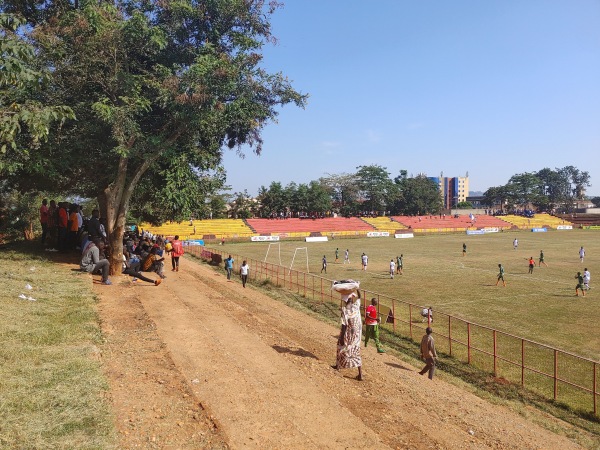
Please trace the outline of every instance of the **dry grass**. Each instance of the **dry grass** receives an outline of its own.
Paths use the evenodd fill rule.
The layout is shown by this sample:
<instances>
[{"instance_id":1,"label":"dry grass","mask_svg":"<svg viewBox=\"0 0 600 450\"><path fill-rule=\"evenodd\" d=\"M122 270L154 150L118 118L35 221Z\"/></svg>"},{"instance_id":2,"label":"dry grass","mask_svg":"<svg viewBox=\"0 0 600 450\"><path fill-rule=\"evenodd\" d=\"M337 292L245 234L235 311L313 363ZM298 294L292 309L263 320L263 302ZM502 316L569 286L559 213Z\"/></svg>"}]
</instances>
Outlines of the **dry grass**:
<instances>
[{"instance_id":1,"label":"dry grass","mask_svg":"<svg viewBox=\"0 0 600 450\"><path fill-rule=\"evenodd\" d=\"M100 343L101 337L88 277L48 261L42 256L4 249L0 254L0 279L4 281L0 299L0 393L0 448L27 448L46 449L67 448L114 448L114 433L108 405L103 397L108 387L101 372L96 344ZM20 294L37 299L33 301L18 298ZM25 288L26 284L33 286L32 291Z\"/></svg>"}]
</instances>

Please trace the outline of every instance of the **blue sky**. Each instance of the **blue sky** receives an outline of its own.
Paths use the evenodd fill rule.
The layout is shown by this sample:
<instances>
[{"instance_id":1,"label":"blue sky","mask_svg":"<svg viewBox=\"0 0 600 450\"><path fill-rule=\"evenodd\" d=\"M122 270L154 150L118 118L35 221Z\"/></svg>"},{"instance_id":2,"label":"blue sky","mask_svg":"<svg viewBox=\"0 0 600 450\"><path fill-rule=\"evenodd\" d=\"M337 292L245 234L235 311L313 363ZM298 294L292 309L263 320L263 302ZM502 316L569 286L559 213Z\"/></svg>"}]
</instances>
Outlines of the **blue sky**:
<instances>
[{"instance_id":1,"label":"blue sky","mask_svg":"<svg viewBox=\"0 0 600 450\"><path fill-rule=\"evenodd\" d=\"M253 196L261 185L268 186L272 181L306 183L328 174L354 173L357 166L376 164L386 167L394 178L402 168L414 175L425 172L428 176L464 176L468 171L471 191L485 191L488 187L506 184L512 174L573 165L590 173L592 185L587 193L600 196L600 0L462 0L444 1L362 0L287 0L271 19L278 44L264 48L264 68L285 73L298 91L311 95L305 110L290 105L281 109L277 123L268 125L263 134L265 143L260 157L247 150L244 160L227 150L224 157L228 185L235 191L247 190Z\"/></svg>"}]
</instances>

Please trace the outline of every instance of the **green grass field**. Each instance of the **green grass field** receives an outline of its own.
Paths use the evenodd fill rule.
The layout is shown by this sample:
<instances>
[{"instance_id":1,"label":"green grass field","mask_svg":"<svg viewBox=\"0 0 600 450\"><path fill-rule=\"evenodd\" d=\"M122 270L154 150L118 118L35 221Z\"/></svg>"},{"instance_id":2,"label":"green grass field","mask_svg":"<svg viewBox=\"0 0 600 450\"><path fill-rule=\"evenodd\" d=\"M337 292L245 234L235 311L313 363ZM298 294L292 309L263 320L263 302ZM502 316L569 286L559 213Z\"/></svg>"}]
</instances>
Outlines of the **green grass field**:
<instances>
[{"instance_id":1,"label":"green grass field","mask_svg":"<svg viewBox=\"0 0 600 450\"><path fill-rule=\"evenodd\" d=\"M95 309L95 302L88 277L52 262L37 254L37 242L14 245L14 251L4 248L0 253L0 277L3 282L0 301L0 449L114 448L115 439L110 407L105 398L108 385L103 375L97 356L102 338Z\"/></svg>"},{"instance_id":2,"label":"green grass field","mask_svg":"<svg viewBox=\"0 0 600 450\"><path fill-rule=\"evenodd\" d=\"M413 239L376 238L342 239L319 243L307 243L299 241L281 241L280 248L282 265L289 267L296 248L307 247L310 273L330 280L353 278L361 281L361 288L379 295L383 309L391 304L391 298L422 306L432 306L434 311L434 332L438 334L438 348L448 354L450 350L448 336L467 344L467 321L600 362L600 297L600 291L592 288L600 266L600 236L593 230L568 230L535 233L522 231L469 236L463 234L418 236ZM525 353L526 365L535 370L524 370L524 385L534 388L548 398L553 398L553 380L534 372L539 371L552 375L554 370L554 354L552 350L499 333L496 338L498 375L517 383L521 380L521 351ZM560 353L556 362L559 378L592 389L594 365ZM471 327L471 361L488 372L493 372L494 359L484 353L493 353L493 332L483 328ZM408 321L409 307L395 301L396 332L407 337L412 326L413 337L419 339L424 326L419 315L419 308L412 308L412 324ZM591 411L593 396L559 381L557 399L583 411ZM264 261L268 247L267 243L233 243L216 249L235 255L238 266L241 256ZM591 289L585 297L575 297L576 272L589 268L592 276ZM402 253L404 257L404 274L389 278L389 261ZM541 249L548 267L535 267L532 275L528 273L528 260L531 255L537 263ZM468 361L467 346L453 343L452 355L461 361ZM306 271L306 257L304 251L297 251L293 269ZM504 264L507 286L495 286L499 263ZM266 262L279 264L279 248L272 244ZM369 256L368 272L361 271L360 258L363 251ZM583 265L579 261L578 250L583 244L587 255ZM321 274L322 255L327 255L327 274ZM350 250L350 265L343 263L345 248ZM519 239L518 250L513 250L514 237ZM462 243L467 243L467 255L462 255ZM335 248L339 248L339 261L335 262ZM327 291L329 281L323 283Z\"/></svg>"},{"instance_id":3,"label":"green grass field","mask_svg":"<svg viewBox=\"0 0 600 450\"><path fill-rule=\"evenodd\" d=\"M434 311L448 314L565 350L590 359L600 360L600 333L597 325L600 321L600 287L597 291L592 288L600 266L600 233L593 231L572 230L543 233L510 232L471 236L463 235L432 235L410 239L372 238L337 240L321 243L307 243L296 241L281 241L281 261L284 266L290 265L296 247L308 247L310 272L331 279L355 278L361 281L361 288L418 305L433 306ZM217 249L262 261L265 257L268 243L236 243ZM576 273L586 266L592 274L591 289L585 297L575 297ZM402 253L404 257L404 274L389 278L389 261ZM546 267L535 267L533 274L528 274L528 257L533 256L537 263L540 251L544 249ZM504 264L507 287L495 286L498 262ZM299 270L306 269L305 255L299 250L293 268ZM368 272L361 271L360 258L363 251L369 256ZM272 245L267 262L278 263L278 250ZM327 275L320 273L323 254L328 257ZM578 250L583 244L587 255L583 264L579 263ZM342 264L346 247L350 252L350 265ZM519 241L518 250L514 250L512 243L515 236ZM467 256L462 256L462 243L467 243ZM339 248L340 260L335 262L335 247Z\"/></svg>"}]
</instances>

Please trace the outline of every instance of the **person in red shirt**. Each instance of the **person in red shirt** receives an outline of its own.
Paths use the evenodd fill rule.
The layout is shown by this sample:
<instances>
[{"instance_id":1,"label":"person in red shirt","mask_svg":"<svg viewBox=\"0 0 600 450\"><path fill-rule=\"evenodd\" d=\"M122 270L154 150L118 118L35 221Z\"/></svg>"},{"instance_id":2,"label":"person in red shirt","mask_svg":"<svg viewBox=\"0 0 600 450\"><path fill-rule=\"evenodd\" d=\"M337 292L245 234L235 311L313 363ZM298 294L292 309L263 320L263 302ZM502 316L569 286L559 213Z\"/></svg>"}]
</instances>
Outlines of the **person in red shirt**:
<instances>
[{"instance_id":1,"label":"person in red shirt","mask_svg":"<svg viewBox=\"0 0 600 450\"><path fill-rule=\"evenodd\" d=\"M365 347L367 347L369 339L373 338L374 341L377 348L377 353L385 353L385 351L382 347L379 338L379 328L380 318L378 317L377 306L378 302L376 298L371 298L371 305L368 306L366 310L366 320Z\"/></svg>"},{"instance_id":2,"label":"person in red shirt","mask_svg":"<svg viewBox=\"0 0 600 450\"><path fill-rule=\"evenodd\" d=\"M67 233L68 217L65 203L60 201L59 205L58 216L58 246L60 251L65 251L67 244Z\"/></svg>"},{"instance_id":3,"label":"person in red shirt","mask_svg":"<svg viewBox=\"0 0 600 450\"><path fill-rule=\"evenodd\" d=\"M531 258L530 256L529 261L529 272L527 273L531 274L533 273L533 269L535 265L535 262L532 256Z\"/></svg>"},{"instance_id":4,"label":"person in red shirt","mask_svg":"<svg viewBox=\"0 0 600 450\"><path fill-rule=\"evenodd\" d=\"M178 273L179 267L179 259L184 253L183 246L181 242L178 235L176 235L171 243L172 247L171 253L172 259L172 271L177 271Z\"/></svg>"},{"instance_id":5,"label":"person in red shirt","mask_svg":"<svg viewBox=\"0 0 600 450\"><path fill-rule=\"evenodd\" d=\"M42 204L39 211L40 215L40 222L42 229L42 235L41 240L42 244L44 246L48 230L48 224L49 210L47 204L47 199L43 199Z\"/></svg>"}]
</instances>

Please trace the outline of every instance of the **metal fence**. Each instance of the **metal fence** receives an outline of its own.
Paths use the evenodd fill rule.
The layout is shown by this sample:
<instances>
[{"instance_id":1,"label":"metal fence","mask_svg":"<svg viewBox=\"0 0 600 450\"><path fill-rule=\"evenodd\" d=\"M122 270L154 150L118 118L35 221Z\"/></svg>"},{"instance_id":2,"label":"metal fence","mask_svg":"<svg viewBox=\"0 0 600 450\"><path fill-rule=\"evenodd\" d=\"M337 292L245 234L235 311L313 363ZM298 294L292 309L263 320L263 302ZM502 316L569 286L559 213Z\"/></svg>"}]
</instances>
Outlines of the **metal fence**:
<instances>
[{"instance_id":1,"label":"metal fence","mask_svg":"<svg viewBox=\"0 0 600 450\"><path fill-rule=\"evenodd\" d=\"M548 399L565 404L574 409L598 415L598 379L600 362L578 356L534 341L470 322L438 311L433 311L431 320L437 347L440 351L458 360L479 368L493 375L498 382L509 382L522 385ZM333 280L316 275L232 254L239 270L239 261L246 260L250 267L249 280L265 280L316 301L339 303L339 295L331 289ZM421 313L425 307L367 290L361 289L362 298L377 298L382 327L395 334L419 341L427 324ZM188 246L186 251L198 257L219 265L230 252L198 246Z\"/></svg>"}]
</instances>

